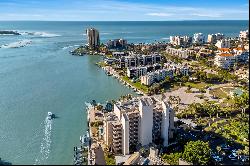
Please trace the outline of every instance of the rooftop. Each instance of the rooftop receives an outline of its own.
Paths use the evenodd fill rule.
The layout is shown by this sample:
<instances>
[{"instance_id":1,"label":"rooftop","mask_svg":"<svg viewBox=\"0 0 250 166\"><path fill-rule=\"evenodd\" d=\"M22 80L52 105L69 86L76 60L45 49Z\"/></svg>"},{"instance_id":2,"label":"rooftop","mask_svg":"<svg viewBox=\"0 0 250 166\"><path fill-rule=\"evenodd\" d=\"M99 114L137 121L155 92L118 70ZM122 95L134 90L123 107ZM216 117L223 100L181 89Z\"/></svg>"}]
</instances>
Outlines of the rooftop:
<instances>
[{"instance_id":1,"label":"rooftop","mask_svg":"<svg viewBox=\"0 0 250 166\"><path fill-rule=\"evenodd\" d=\"M148 106L152 105L152 100L151 102L150 98L144 98L140 99L140 101L141 102L143 106Z\"/></svg>"},{"instance_id":2,"label":"rooftop","mask_svg":"<svg viewBox=\"0 0 250 166\"><path fill-rule=\"evenodd\" d=\"M229 52L230 50L230 48L219 48L217 49L223 52Z\"/></svg>"},{"instance_id":3,"label":"rooftop","mask_svg":"<svg viewBox=\"0 0 250 166\"><path fill-rule=\"evenodd\" d=\"M233 56L233 54L227 53L223 53L219 54L219 56L230 57L228 56Z\"/></svg>"}]
</instances>

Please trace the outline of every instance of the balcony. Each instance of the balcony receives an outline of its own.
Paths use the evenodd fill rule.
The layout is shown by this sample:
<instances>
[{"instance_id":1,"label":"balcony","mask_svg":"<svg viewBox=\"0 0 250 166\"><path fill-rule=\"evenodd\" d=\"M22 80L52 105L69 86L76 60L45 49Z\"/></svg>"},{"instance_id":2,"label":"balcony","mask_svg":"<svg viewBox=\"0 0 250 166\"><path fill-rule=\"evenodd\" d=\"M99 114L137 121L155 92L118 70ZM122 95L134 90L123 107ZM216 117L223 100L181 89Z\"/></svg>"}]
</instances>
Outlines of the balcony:
<instances>
[{"instance_id":1,"label":"balcony","mask_svg":"<svg viewBox=\"0 0 250 166\"><path fill-rule=\"evenodd\" d=\"M118 133L118 135L122 133L121 131L113 131L113 133L112 131L113 135L117 135Z\"/></svg>"},{"instance_id":2,"label":"balcony","mask_svg":"<svg viewBox=\"0 0 250 166\"><path fill-rule=\"evenodd\" d=\"M113 144L117 144L115 145L120 144L123 142L120 140L113 140Z\"/></svg>"},{"instance_id":3,"label":"balcony","mask_svg":"<svg viewBox=\"0 0 250 166\"><path fill-rule=\"evenodd\" d=\"M113 136L113 139L115 140L119 140L123 137L121 136Z\"/></svg>"}]
</instances>

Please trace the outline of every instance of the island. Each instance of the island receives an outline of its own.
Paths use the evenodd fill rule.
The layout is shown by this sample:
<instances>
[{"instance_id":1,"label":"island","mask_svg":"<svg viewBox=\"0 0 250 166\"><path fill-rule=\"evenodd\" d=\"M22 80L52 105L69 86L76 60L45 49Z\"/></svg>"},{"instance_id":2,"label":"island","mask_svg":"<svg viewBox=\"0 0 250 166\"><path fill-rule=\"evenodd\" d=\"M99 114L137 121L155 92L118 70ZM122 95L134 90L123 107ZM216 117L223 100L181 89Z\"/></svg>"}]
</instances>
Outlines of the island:
<instances>
[{"instance_id":1,"label":"island","mask_svg":"<svg viewBox=\"0 0 250 166\"><path fill-rule=\"evenodd\" d=\"M22 35L16 31L6 30L0 30L0 35Z\"/></svg>"}]
</instances>

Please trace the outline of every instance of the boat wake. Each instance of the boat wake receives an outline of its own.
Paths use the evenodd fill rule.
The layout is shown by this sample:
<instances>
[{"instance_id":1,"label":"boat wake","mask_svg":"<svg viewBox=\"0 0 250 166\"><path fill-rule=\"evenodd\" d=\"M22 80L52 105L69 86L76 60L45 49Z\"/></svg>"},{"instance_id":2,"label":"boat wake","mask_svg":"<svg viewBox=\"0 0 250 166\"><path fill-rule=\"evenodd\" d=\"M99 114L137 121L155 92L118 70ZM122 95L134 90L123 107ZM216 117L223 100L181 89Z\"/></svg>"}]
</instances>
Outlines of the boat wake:
<instances>
[{"instance_id":1,"label":"boat wake","mask_svg":"<svg viewBox=\"0 0 250 166\"><path fill-rule=\"evenodd\" d=\"M46 117L45 121L44 122L44 137L41 143L40 150L40 152L38 156L35 161L35 165L40 165L45 163L45 162L48 158L50 153L51 139L52 120L51 120Z\"/></svg>"}]
</instances>

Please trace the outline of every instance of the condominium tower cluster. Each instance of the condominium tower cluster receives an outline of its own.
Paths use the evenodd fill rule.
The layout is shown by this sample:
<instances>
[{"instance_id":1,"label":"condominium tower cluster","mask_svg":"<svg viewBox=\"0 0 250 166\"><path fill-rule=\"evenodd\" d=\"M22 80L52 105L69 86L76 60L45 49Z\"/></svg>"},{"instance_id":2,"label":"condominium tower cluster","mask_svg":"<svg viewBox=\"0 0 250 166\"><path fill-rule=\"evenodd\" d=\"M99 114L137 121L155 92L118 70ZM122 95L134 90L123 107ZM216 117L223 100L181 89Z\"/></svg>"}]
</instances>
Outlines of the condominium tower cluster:
<instances>
[{"instance_id":1,"label":"condominium tower cluster","mask_svg":"<svg viewBox=\"0 0 250 166\"><path fill-rule=\"evenodd\" d=\"M144 146L153 143L158 144L162 141L164 146L167 146L169 142L169 138L173 138L174 124L174 112L170 104L164 100L160 100L152 97L145 97L143 98L135 98L129 101L123 102L119 102L114 105L114 111L109 113L105 115L104 122L104 140L106 145L110 148L117 154L121 154L125 155L135 152L138 146Z\"/></svg>"},{"instance_id":2,"label":"condominium tower cluster","mask_svg":"<svg viewBox=\"0 0 250 166\"><path fill-rule=\"evenodd\" d=\"M122 48L126 48L127 44L127 40L121 39L116 39L112 40L109 40L107 43L107 47L110 49Z\"/></svg>"}]
</instances>

